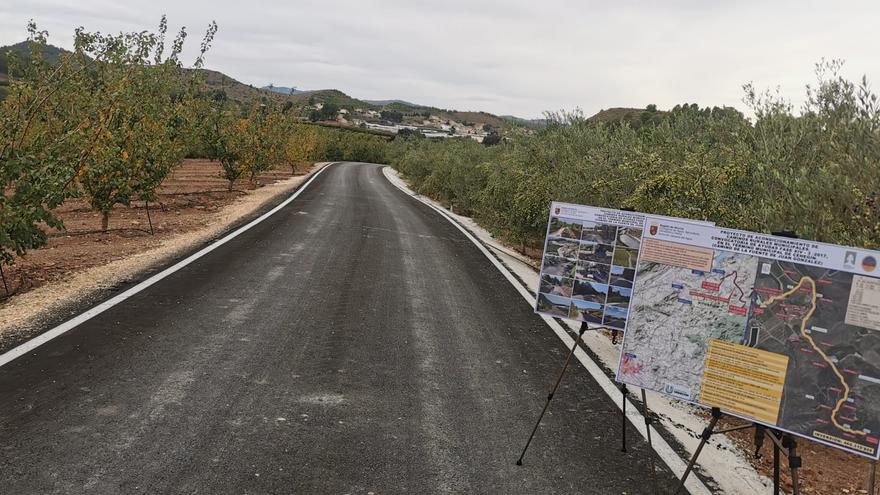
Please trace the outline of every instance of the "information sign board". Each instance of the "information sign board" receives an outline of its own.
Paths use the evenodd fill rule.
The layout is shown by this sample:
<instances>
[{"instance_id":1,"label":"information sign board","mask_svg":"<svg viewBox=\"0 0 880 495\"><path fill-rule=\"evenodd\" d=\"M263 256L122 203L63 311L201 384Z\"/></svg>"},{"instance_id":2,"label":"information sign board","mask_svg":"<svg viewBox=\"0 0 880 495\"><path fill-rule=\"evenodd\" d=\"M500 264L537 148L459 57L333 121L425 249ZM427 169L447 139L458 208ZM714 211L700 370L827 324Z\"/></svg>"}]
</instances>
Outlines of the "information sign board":
<instances>
[{"instance_id":1,"label":"information sign board","mask_svg":"<svg viewBox=\"0 0 880 495\"><path fill-rule=\"evenodd\" d=\"M666 219L641 213L558 202L553 202L551 206L535 308L536 312L553 317L566 318L612 329L625 330L626 322L645 223L647 218ZM703 226L711 223L695 222Z\"/></svg>"},{"instance_id":2,"label":"information sign board","mask_svg":"<svg viewBox=\"0 0 880 495\"><path fill-rule=\"evenodd\" d=\"M655 217L646 221L617 380L703 405L720 407L726 412L869 457L877 459L880 428L880 280L877 266L878 252L689 223Z\"/></svg>"}]
</instances>

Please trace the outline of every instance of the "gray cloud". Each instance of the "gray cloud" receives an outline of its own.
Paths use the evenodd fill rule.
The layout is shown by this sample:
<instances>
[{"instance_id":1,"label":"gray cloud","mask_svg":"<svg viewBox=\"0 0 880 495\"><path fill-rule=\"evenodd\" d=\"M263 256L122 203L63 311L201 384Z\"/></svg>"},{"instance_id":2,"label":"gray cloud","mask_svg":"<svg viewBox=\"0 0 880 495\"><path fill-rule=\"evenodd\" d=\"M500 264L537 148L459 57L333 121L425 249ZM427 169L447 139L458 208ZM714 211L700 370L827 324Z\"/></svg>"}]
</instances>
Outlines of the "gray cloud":
<instances>
[{"instance_id":1,"label":"gray cloud","mask_svg":"<svg viewBox=\"0 0 880 495\"><path fill-rule=\"evenodd\" d=\"M880 16L880 5L875 2L753 1L708 2L693 0L650 2L445 0L441 2L326 0L231 2L224 0L126 2L107 0L81 0L75 4L65 0L15 0L0 6L0 45L23 40L26 22L31 18L50 33L51 42L69 47L75 26L106 32L151 29L166 12L173 30L182 25L189 27L191 57L206 23L215 18L221 27L207 64L249 84L294 85L302 89L336 88L363 99L397 98L443 107L537 116L545 109L582 107L587 113L614 106L643 106L652 102L663 108L684 102L741 107L742 84L753 80L758 87L778 87L797 103L802 98L804 85L812 81L813 64L822 57L847 59L846 76L880 78L872 33Z\"/></svg>"}]
</instances>

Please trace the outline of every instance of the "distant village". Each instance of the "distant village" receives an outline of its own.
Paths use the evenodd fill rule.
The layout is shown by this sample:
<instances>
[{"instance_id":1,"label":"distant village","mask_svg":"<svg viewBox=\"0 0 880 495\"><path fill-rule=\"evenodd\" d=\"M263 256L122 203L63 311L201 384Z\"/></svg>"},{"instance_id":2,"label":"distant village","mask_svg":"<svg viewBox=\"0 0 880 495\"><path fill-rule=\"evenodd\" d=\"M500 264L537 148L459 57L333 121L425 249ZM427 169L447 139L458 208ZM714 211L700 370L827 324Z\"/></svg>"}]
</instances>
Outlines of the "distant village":
<instances>
[{"instance_id":1,"label":"distant village","mask_svg":"<svg viewBox=\"0 0 880 495\"><path fill-rule=\"evenodd\" d=\"M491 125L480 123L458 122L433 115L425 117L415 117L408 115L403 122L394 122L383 117L382 112L374 110L359 108L348 109L342 108L337 112L335 121L341 125L348 125L394 133L398 133L405 129L418 132L428 138L442 138L467 137L482 143L484 139L491 131ZM319 102L309 106L311 110L323 110L324 104Z\"/></svg>"}]
</instances>

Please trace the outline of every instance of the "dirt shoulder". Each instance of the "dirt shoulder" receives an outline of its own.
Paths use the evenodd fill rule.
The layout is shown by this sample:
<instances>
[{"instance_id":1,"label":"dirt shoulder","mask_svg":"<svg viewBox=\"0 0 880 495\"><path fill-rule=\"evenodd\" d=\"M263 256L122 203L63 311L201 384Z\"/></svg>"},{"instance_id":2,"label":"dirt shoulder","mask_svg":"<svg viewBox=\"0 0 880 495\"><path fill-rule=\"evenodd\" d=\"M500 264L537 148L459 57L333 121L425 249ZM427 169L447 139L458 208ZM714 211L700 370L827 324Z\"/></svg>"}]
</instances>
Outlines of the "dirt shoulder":
<instances>
[{"instance_id":1,"label":"dirt shoulder","mask_svg":"<svg viewBox=\"0 0 880 495\"><path fill-rule=\"evenodd\" d=\"M245 180L235 183L232 192L221 177L219 163L203 160L186 160L160 187L158 201L147 206L142 200L129 206L117 206L111 213L109 231L100 232L101 216L81 200L68 201L55 211L67 227L65 231L50 231L48 246L28 253L3 270L11 296L0 301L0 351L10 348L107 296L112 292L177 259L257 215L287 196L324 164L304 165L295 174L289 169L272 170L257 177L254 185ZM6 290L0 284L0 298Z\"/></svg>"},{"instance_id":2,"label":"dirt shoulder","mask_svg":"<svg viewBox=\"0 0 880 495\"><path fill-rule=\"evenodd\" d=\"M801 493L810 494L868 494L867 487L871 461L815 442L797 438L798 454L803 460L799 475ZM769 478L773 472L773 450L771 441L765 438L760 457L754 458L754 429L729 433L728 435L748 456L755 468ZM791 493L792 485L787 457L783 454L781 458L780 482L783 493ZM721 427L725 428L745 422L735 419L727 419Z\"/></svg>"}]
</instances>

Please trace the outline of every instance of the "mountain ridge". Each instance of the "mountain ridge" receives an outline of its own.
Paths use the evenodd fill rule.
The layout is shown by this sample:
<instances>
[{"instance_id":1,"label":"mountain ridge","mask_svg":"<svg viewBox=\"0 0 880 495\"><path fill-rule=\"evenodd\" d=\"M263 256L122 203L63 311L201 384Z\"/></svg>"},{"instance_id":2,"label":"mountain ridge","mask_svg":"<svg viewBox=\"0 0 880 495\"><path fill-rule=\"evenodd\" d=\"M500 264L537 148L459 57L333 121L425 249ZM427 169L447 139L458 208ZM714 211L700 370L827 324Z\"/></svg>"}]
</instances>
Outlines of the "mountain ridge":
<instances>
[{"instance_id":1,"label":"mountain ridge","mask_svg":"<svg viewBox=\"0 0 880 495\"><path fill-rule=\"evenodd\" d=\"M539 129L545 125L544 119L528 119L510 115L497 115L482 111L467 111L442 108L414 103L399 99L371 100L355 98L338 89L298 90L294 87L267 85L259 88L240 81L218 70L205 68L188 70L200 70L204 77L205 90L223 91L229 98L242 103L267 99L281 103L289 102L304 114L319 104L336 106L350 111L356 109L379 112L398 113L415 121L423 118L436 117L443 121L485 125L491 128L520 127ZM625 121L633 122L638 120L647 112L655 112L657 110L620 107L601 110L587 119L592 122L603 123ZM27 57L30 51L29 40L0 47L0 101L8 94L8 51ZM46 45L44 55L49 62L57 61L62 54L69 51L52 45Z\"/></svg>"}]
</instances>

